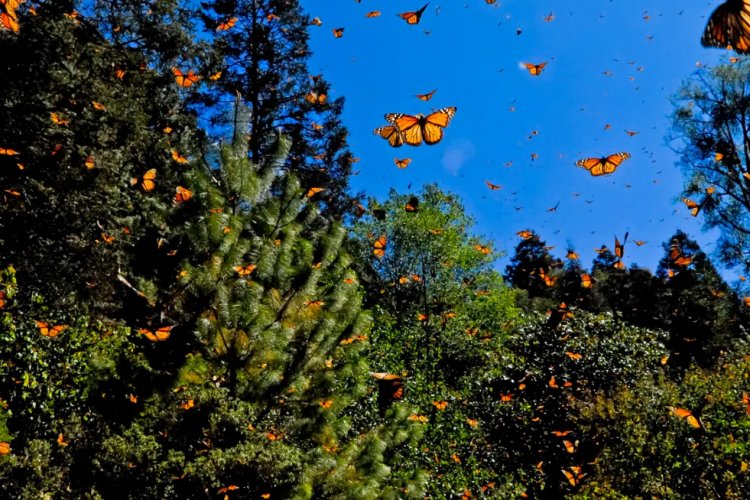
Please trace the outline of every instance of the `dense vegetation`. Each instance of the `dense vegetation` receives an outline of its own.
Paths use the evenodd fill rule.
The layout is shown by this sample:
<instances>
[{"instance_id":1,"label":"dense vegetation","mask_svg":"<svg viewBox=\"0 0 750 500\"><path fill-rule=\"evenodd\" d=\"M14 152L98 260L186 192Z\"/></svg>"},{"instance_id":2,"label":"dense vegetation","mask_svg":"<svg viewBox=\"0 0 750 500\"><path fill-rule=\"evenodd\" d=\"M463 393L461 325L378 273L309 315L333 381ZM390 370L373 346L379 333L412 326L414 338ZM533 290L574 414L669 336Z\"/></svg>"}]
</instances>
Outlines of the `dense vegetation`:
<instances>
[{"instance_id":1,"label":"dense vegetation","mask_svg":"<svg viewBox=\"0 0 750 500\"><path fill-rule=\"evenodd\" d=\"M307 18L295 0L215 0L208 2L29 1L14 11L21 29L0 29L0 138L0 483L12 498L451 498L480 496L546 498L575 497L744 498L750 490L750 348L747 344L750 302L725 282L700 246L679 230L664 245L664 256L655 272L621 265L623 247L605 248L587 269L572 249L561 259L551 254L540 234L523 232L505 273L497 272L492 244L476 234L459 198L434 185L365 202L347 191L352 159L340 117L343 101L328 101L323 77L307 78ZM748 186L747 137L722 132L746 128L749 65L742 63L688 82L676 104L675 129L683 135L687 193L706 193L706 224L722 230L722 259L747 267Z\"/></svg>"}]
</instances>

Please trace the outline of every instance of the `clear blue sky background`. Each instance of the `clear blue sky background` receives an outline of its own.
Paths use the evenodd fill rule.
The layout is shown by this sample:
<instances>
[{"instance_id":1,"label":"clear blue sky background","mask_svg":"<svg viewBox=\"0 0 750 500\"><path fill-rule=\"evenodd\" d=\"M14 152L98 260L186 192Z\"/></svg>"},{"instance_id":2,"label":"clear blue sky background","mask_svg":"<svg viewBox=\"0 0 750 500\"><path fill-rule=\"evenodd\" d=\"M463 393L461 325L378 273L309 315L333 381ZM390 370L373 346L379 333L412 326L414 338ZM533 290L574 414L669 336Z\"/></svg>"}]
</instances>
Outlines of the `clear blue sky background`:
<instances>
[{"instance_id":1,"label":"clear blue sky background","mask_svg":"<svg viewBox=\"0 0 750 500\"><path fill-rule=\"evenodd\" d=\"M354 166L360 173L352 179L352 188L383 199L392 186L402 192L419 190L424 183L436 182L444 189L458 194L477 223L475 231L491 240L494 248L511 254L519 240L515 231L534 228L561 258L570 243L578 252L587 267L595 255L593 249L606 243L612 249L614 234L647 241L643 247L626 246L625 264L637 263L653 270L664 252L660 245L679 227L697 239L707 252L712 252L715 235L700 232L700 218L694 220L679 199L684 177L675 164L677 157L666 142L672 108L670 98L698 64L715 65L728 57L728 52L700 47L700 38L708 16L722 1L656 2L649 0L506 0L490 6L483 0L432 0L418 26L408 26L396 13L420 8L421 0L301 0L308 13L324 21L321 27L311 26L311 73L322 73L332 85L331 97L346 97L343 119L350 132L350 146L361 161ZM392 148L372 132L384 123L385 112L426 113L443 106L459 107L441 143L431 146ZM621 150L633 154L612 176L594 178L574 163L581 157L607 155ZM522 62L549 62L541 76L533 77L518 65ZM438 89L431 102L422 102L413 95ZM414 159L407 169L398 170L394 157ZM504 186L500 191L489 191L484 180ZM333 38L333 28L345 27L343 38ZM381 17L365 18L365 13L380 9ZM542 19L552 12L555 17L550 23ZM625 129L640 133L629 138ZM555 213L545 211L559 202Z\"/></svg>"}]
</instances>

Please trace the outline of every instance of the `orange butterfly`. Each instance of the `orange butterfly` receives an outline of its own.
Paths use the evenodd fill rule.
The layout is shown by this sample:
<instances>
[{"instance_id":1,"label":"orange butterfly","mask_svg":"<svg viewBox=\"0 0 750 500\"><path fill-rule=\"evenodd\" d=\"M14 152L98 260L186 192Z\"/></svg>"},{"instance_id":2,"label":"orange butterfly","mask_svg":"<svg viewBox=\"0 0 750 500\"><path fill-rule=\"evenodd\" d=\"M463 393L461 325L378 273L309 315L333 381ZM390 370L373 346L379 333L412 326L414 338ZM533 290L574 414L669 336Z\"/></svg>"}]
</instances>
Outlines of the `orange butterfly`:
<instances>
[{"instance_id":1,"label":"orange butterfly","mask_svg":"<svg viewBox=\"0 0 750 500\"><path fill-rule=\"evenodd\" d=\"M584 288L591 288L594 282L593 278L587 273L583 273L582 275L581 273L581 286Z\"/></svg>"},{"instance_id":2,"label":"orange butterfly","mask_svg":"<svg viewBox=\"0 0 750 500\"><path fill-rule=\"evenodd\" d=\"M502 185L496 184L494 184L487 180L485 180L485 183L490 190L497 190L502 189Z\"/></svg>"},{"instance_id":3,"label":"orange butterfly","mask_svg":"<svg viewBox=\"0 0 750 500\"><path fill-rule=\"evenodd\" d=\"M173 67L172 70L174 76L177 84L181 87L186 88L190 87L199 81L201 77L192 70L190 70L186 73L185 73L177 67Z\"/></svg>"},{"instance_id":4,"label":"orange butterfly","mask_svg":"<svg viewBox=\"0 0 750 500\"><path fill-rule=\"evenodd\" d=\"M322 26L322 20L318 17L314 17L310 22L311 25L318 26Z\"/></svg>"},{"instance_id":5,"label":"orange butterfly","mask_svg":"<svg viewBox=\"0 0 750 500\"><path fill-rule=\"evenodd\" d=\"M447 107L441 109L426 116L420 114L415 116L398 113L392 113L385 116L386 120L395 125L403 136L403 141L407 144L413 146L418 146L423 142L428 145L439 143L443 136L443 128L447 127L454 115L457 109L456 107Z\"/></svg>"},{"instance_id":6,"label":"orange butterfly","mask_svg":"<svg viewBox=\"0 0 750 500\"><path fill-rule=\"evenodd\" d=\"M405 20L409 25L415 25L419 23L422 15L425 10L429 4L429 2L419 9L420 10L400 13L398 16Z\"/></svg>"},{"instance_id":7,"label":"orange butterfly","mask_svg":"<svg viewBox=\"0 0 750 500\"><path fill-rule=\"evenodd\" d=\"M380 11L371 11L364 15L368 18L380 17L381 13Z\"/></svg>"},{"instance_id":8,"label":"orange butterfly","mask_svg":"<svg viewBox=\"0 0 750 500\"><path fill-rule=\"evenodd\" d=\"M582 473L582 468L579 466L573 466L568 469L570 470L562 469L563 473L567 479L571 487L575 487L579 485L581 479L586 475Z\"/></svg>"},{"instance_id":9,"label":"orange butterfly","mask_svg":"<svg viewBox=\"0 0 750 500\"><path fill-rule=\"evenodd\" d=\"M192 191L188 189L181 186L176 186L176 193L173 199L173 203L180 204L186 202L192 198Z\"/></svg>"},{"instance_id":10,"label":"orange butterfly","mask_svg":"<svg viewBox=\"0 0 750 500\"><path fill-rule=\"evenodd\" d=\"M533 76L539 76L542 72L543 68L547 65L547 61L538 64L528 63L522 63L524 68L528 70L529 73Z\"/></svg>"},{"instance_id":11,"label":"orange butterfly","mask_svg":"<svg viewBox=\"0 0 750 500\"><path fill-rule=\"evenodd\" d=\"M149 340L153 342L157 342L166 341L170 337L170 333L174 326L165 326L153 331L143 328L139 329L139 333L145 335Z\"/></svg>"},{"instance_id":12,"label":"orange butterfly","mask_svg":"<svg viewBox=\"0 0 750 500\"><path fill-rule=\"evenodd\" d=\"M60 325L50 326L48 323L40 321L36 321L36 326L39 328L40 334L46 337L56 337L60 333L69 327L68 325Z\"/></svg>"},{"instance_id":13,"label":"orange butterfly","mask_svg":"<svg viewBox=\"0 0 750 500\"><path fill-rule=\"evenodd\" d=\"M20 27L19 27L16 10L24 0L0 0L0 24L6 29L8 29L16 33L19 32Z\"/></svg>"},{"instance_id":14,"label":"orange butterfly","mask_svg":"<svg viewBox=\"0 0 750 500\"><path fill-rule=\"evenodd\" d=\"M345 28L341 27L342 28L336 28L332 30L333 34L335 38L341 38L343 35Z\"/></svg>"},{"instance_id":15,"label":"orange butterfly","mask_svg":"<svg viewBox=\"0 0 750 500\"><path fill-rule=\"evenodd\" d=\"M4 155L11 156L18 155L19 153L18 151L8 148L6 148L0 147L0 155Z\"/></svg>"},{"instance_id":16,"label":"orange butterfly","mask_svg":"<svg viewBox=\"0 0 750 500\"><path fill-rule=\"evenodd\" d=\"M428 101L433 97L437 90L435 89L425 94L417 94L416 97L424 101Z\"/></svg>"},{"instance_id":17,"label":"orange butterfly","mask_svg":"<svg viewBox=\"0 0 750 500\"><path fill-rule=\"evenodd\" d=\"M405 211L410 212L414 212L418 211L419 204L419 200L416 196L412 196L405 205L404 207Z\"/></svg>"},{"instance_id":18,"label":"orange butterfly","mask_svg":"<svg viewBox=\"0 0 750 500\"><path fill-rule=\"evenodd\" d=\"M641 246L647 243L645 242L647 241L639 240L633 240L633 241L636 245L640 247Z\"/></svg>"},{"instance_id":19,"label":"orange butterfly","mask_svg":"<svg viewBox=\"0 0 750 500\"><path fill-rule=\"evenodd\" d=\"M614 252L616 257L621 258L623 257L624 253L624 245L627 241L628 236L629 232L626 232L624 238L623 243L620 243L620 242L616 236L615 237L615 248Z\"/></svg>"},{"instance_id":20,"label":"orange butterfly","mask_svg":"<svg viewBox=\"0 0 750 500\"><path fill-rule=\"evenodd\" d=\"M249 264L245 266L237 265L239 266L234 266L233 269L242 277L250 275L256 268L257 266L253 264Z\"/></svg>"},{"instance_id":21,"label":"orange butterfly","mask_svg":"<svg viewBox=\"0 0 750 500\"><path fill-rule=\"evenodd\" d=\"M183 156L177 151L173 149L171 152L172 159L179 164L185 164L189 162L188 158L184 156Z\"/></svg>"},{"instance_id":22,"label":"orange butterfly","mask_svg":"<svg viewBox=\"0 0 750 500\"><path fill-rule=\"evenodd\" d=\"M327 99L327 94L323 93L319 93L314 91L310 91L305 97L306 101L312 104L318 105L322 105L326 103Z\"/></svg>"},{"instance_id":23,"label":"orange butterfly","mask_svg":"<svg viewBox=\"0 0 750 500\"><path fill-rule=\"evenodd\" d=\"M533 232L532 232L528 230L523 230L516 233L516 234L523 239L527 240L532 238L534 236Z\"/></svg>"},{"instance_id":24,"label":"orange butterfly","mask_svg":"<svg viewBox=\"0 0 750 500\"><path fill-rule=\"evenodd\" d=\"M485 255L487 255L491 253L491 249L489 247L477 244L473 246L474 249L479 252Z\"/></svg>"},{"instance_id":25,"label":"orange butterfly","mask_svg":"<svg viewBox=\"0 0 750 500\"><path fill-rule=\"evenodd\" d=\"M319 187L312 187L306 192L305 197L310 198L321 192L325 191L325 188Z\"/></svg>"},{"instance_id":26,"label":"orange butterfly","mask_svg":"<svg viewBox=\"0 0 750 500\"><path fill-rule=\"evenodd\" d=\"M376 128L373 133L387 140L392 147L401 147L404 143L404 137L400 130L394 125L387 125L387 126Z\"/></svg>"},{"instance_id":27,"label":"orange butterfly","mask_svg":"<svg viewBox=\"0 0 750 500\"><path fill-rule=\"evenodd\" d=\"M50 116L52 122L57 125L62 126L66 125L70 123L70 120L63 117L57 113L51 111Z\"/></svg>"},{"instance_id":28,"label":"orange butterfly","mask_svg":"<svg viewBox=\"0 0 750 500\"><path fill-rule=\"evenodd\" d=\"M387 243L386 236L382 236L373 242L373 253L377 258L381 258L385 255L385 251Z\"/></svg>"},{"instance_id":29,"label":"orange butterfly","mask_svg":"<svg viewBox=\"0 0 750 500\"><path fill-rule=\"evenodd\" d=\"M579 255L574 251L572 250L568 250L566 256L567 259L573 260L577 260L579 259Z\"/></svg>"},{"instance_id":30,"label":"orange butterfly","mask_svg":"<svg viewBox=\"0 0 750 500\"><path fill-rule=\"evenodd\" d=\"M543 268L540 268L538 273L539 277L543 280L546 285L546 286L550 287L554 286L555 283L557 278L549 275L546 272Z\"/></svg>"},{"instance_id":31,"label":"orange butterfly","mask_svg":"<svg viewBox=\"0 0 750 500\"><path fill-rule=\"evenodd\" d=\"M741 54L750 53L750 0L728 0L717 8L711 15L701 39L702 45L708 47L730 48Z\"/></svg>"},{"instance_id":32,"label":"orange butterfly","mask_svg":"<svg viewBox=\"0 0 750 500\"><path fill-rule=\"evenodd\" d=\"M151 169L145 172L140 182L141 187L145 192L149 192L153 190L156 186L155 181L157 174L156 169ZM130 179L131 186L134 186L139 183L139 179L136 177Z\"/></svg>"},{"instance_id":33,"label":"orange butterfly","mask_svg":"<svg viewBox=\"0 0 750 500\"><path fill-rule=\"evenodd\" d=\"M395 165L399 168L402 169L407 168L407 166L412 162L411 158L406 158L402 159L394 158Z\"/></svg>"},{"instance_id":34,"label":"orange butterfly","mask_svg":"<svg viewBox=\"0 0 750 500\"><path fill-rule=\"evenodd\" d=\"M370 375L378 381L381 397L382 398L389 402L403 398L404 392L404 382L402 377L396 374L384 372L375 372Z\"/></svg>"},{"instance_id":35,"label":"orange butterfly","mask_svg":"<svg viewBox=\"0 0 750 500\"><path fill-rule=\"evenodd\" d=\"M626 152L621 152L600 158L585 158L576 162L576 165L585 168L593 176L607 175L613 173L621 163L632 156Z\"/></svg>"},{"instance_id":36,"label":"orange butterfly","mask_svg":"<svg viewBox=\"0 0 750 500\"><path fill-rule=\"evenodd\" d=\"M703 426L699 419L693 415L693 414L690 410L683 408L679 408L669 407L673 414L679 418L684 418L689 425L694 428L702 430Z\"/></svg>"},{"instance_id":37,"label":"orange butterfly","mask_svg":"<svg viewBox=\"0 0 750 500\"><path fill-rule=\"evenodd\" d=\"M222 22L216 27L216 31L225 31L230 29L235 26L235 25L237 21L237 17L232 17Z\"/></svg>"},{"instance_id":38,"label":"orange butterfly","mask_svg":"<svg viewBox=\"0 0 750 500\"><path fill-rule=\"evenodd\" d=\"M432 403L438 411L442 411L447 407L448 403L447 401L443 400L439 401L433 401Z\"/></svg>"},{"instance_id":39,"label":"orange butterfly","mask_svg":"<svg viewBox=\"0 0 750 500\"><path fill-rule=\"evenodd\" d=\"M673 243L670 249L669 258L672 265L679 267L686 267L692 263L692 258L684 255L681 249L677 243Z\"/></svg>"}]
</instances>

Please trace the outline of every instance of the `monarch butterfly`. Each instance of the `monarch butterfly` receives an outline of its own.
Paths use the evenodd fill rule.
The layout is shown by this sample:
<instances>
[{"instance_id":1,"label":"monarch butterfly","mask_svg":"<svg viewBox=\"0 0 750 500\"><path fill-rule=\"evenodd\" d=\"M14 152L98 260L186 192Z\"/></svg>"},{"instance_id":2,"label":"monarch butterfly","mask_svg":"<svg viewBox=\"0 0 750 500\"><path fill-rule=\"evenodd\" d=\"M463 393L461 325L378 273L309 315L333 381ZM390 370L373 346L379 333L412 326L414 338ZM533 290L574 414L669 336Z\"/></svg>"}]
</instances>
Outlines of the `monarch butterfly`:
<instances>
[{"instance_id":1,"label":"monarch butterfly","mask_svg":"<svg viewBox=\"0 0 750 500\"><path fill-rule=\"evenodd\" d=\"M5 29L8 29L16 33L18 32L20 28L18 23L16 10L22 2L24 0L0 0L0 22Z\"/></svg>"},{"instance_id":2,"label":"monarch butterfly","mask_svg":"<svg viewBox=\"0 0 750 500\"><path fill-rule=\"evenodd\" d=\"M421 100L424 101L429 101L434 95L437 91L436 89L433 90L425 94L417 94L416 97Z\"/></svg>"},{"instance_id":3,"label":"monarch butterfly","mask_svg":"<svg viewBox=\"0 0 750 500\"><path fill-rule=\"evenodd\" d=\"M0 147L0 155L14 156L19 154L19 152L13 149Z\"/></svg>"},{"instance_id":4,"label":"monarch butterfly","mask_svg":"<svg viewBox=\"0 0 750 500\"><path fill-rule=\"evenodd\" d=\"M553 436L560 437L564 437L572 433L574 431L570 430L566 430L564 431L551 431L551 433Z\"/></svg>"},{"instance_id":5,"label":"monarch butterfly","mask_svg":"<svg viewBox=\"0 0 750 500\"><path fill-rule=\"evenodd\" d=\"M173 160L174 161L179 164L185 164L189 161L187 157L183 156L177 151L173 149L172 151L171 149L171 156Z\"/></svg>"},{"instance_id":6,"label":"monarch butterfly","mask_svg":"<svg viewBox=\"0 0 750 500\"><path fill-rule=\"evenodd\" d=\"M176 192L174 196L173 201L175 204L179 204L184 203L188 201L192 198L192 191L188 189L181 186L176 186Z\"/></svg>"},{"instance_id":7,"label":"monarch butterfly","mask_svg":"<svg viewBox=\"0 0 750 500\"><path fill-rule=\"evenodd\" d=\"M368 18L380 17L381 13L380 11L371 11L364 15Z\"/></svg>"},{"instance_id":8,"label":"monarch butterfly","mask_svg":"<svg viewBox=\"0 0 750 500\"><path fill-rule=\"evenodd\" d=\"M62 126L66 125L70 123L70 120L65 118L59 114L51 111L50 116L52 122L57 125Z\"/></svg>"},{"instance_id":9,"label":"monarch butterfly","mask_svg":"<svg viewBox=\"0 0 750 500\"><path fill-rule=\"evenodd\" d=\"M310 22L311 25L318 26L322 26L322 20L318 17L314 17Z\"/></svg>"},{"instance_id":10,"label":"monarch butterfly","mask_svg":"<svg viewBox=\"0 0 750 500\"><path fill-rule=\"evenodd\" d=\"M231 17L224 21L218 24L218 25L215 30L216 31L225 31L230 29L236 25L237 21L237 17Z\"/></svg>"},{"instance_id":11,"label":"monarch butterfly","mask_svg":"<svg viewBox=\"0 0 750 500\"><path fill-rule=\"evenodd\" d=\"M669 407L670 411L678 418L684 418L689 425L694 428L702 430L703 426L699 419L693 415L693 413L689 409L681 408Z\"/></svg>"},{"instance_id":12,"label":"monarch butterfly","mask_svg":"<svg viewBox=\"0 0 750 500\"><path fill-rule=\"evenodd\" d=\"M407 144L413 146L417 146L421 144L423 140L428 145L432 145L437 143L443 138L443 129L449 124L457 109L456 107L448 107L440 109L426 116L420 114L415 116L398 113L392 113L385 116L385 119L395 125L403 136L403 141Z\"/></svg>"},{"instance_id":13,"label":"monarch butterfly","mask_svg":"<svg viewBox=\"0 0 750 500\"><path fill-rule=\"evenodd\" d=\"M586 475L582 473L582 468L579 466L573 466L569 468L571 470L562 469L562 472L567 479L571 487L575 487L579 485L581 479Z\"/></svg>"},{"instance_id":14,"label":"monarch butterfly","mask_svg":"<svg viewBox=\"0 0 750 500\"><path fill-rule=\"evenodd\" d=\"M10 444L7 442L0 442L0 455L5 455L10 454Z\"/></svg>"},{"instance_id":15,"label":"monarch butterfly","mask_svg":"<svg viewBox=\"0 0 750 500\"><path fill-rule=\"evenodd\" d=\"M343 35L345 28L341 27L342 28L336 28L332 30L333 34L335 38L341 38Z\"/></svg>"},{"instance_id":16,"label":"monarch butterfly","mask_svg":"<svg viewBox=\"0 0 750 500\"><path fill-rule=\"evenodd\" d=\"M615 237L615 248L614 252L616 257L621 258L623 257L624 253L624 245L627 241L627 239L629 234L630 233L626 232L624 238L623 243L620 243L620 242L616 236Z\"/></svg>"},{"instance_id":17,"label":"monarch butterfly","mask_svg":"<svg viewBox=\"0 0 750 500\"><path fill-rule=\"evenodd\" d=\"M319 187L312 187L306 192L305 197L310 198L321 192L325 191L325 188Z\"/></svg>"},{"instance_id":18,"label":"monarch butterfly","mask_svg":"<svg viewBox=\"0 0 750 500\"><path fill-rule=\"evenodd\" d=\"M552 310L548 311L549 317L547 323L548 327L555 328L561 323L565 320L574 316L565 302L562 302L557 308Z\"/></svg>"},{"instance_id":19,"label":"monarch butterfly","mask_svg":"<svg viewBox=\"0 0 750 500\"><path fill-rule=\"evenodd\" d=\"M419 23L422 15L425 10L429 4L429 2L419 9L420 10L400 13L398 16L405 20L409 25L415 25Z\"/></svg>"},{"instance_id":20,"label":"monarch butterfly","mask_svg":"<svg viewBox=\"0 0 750 500\"><path fill-rule=\"evenodd\" d=\"M647 243L646 241L642 240L633 240L633 241L638 247L642 246Z\"/></svg>"},{"instance_id":21,"label":"monarch butterfly","mask_svg":"<svg viewBox=\"0 0 750 500\"><path fill-rule=\"evenodd\" d=\"M701 39L702 45L708 47L730 48L741 54L750 52L750 0L727 0L714 11L710 17Z\"/></svg>"},{"instance_id":22,"label":"monarch butterfly","mask_svg":"<svg viewBox=\"0 0 750 500\"><path fill-rule=\"evenodd\" d=\"M575 453L576 449L576 447L574 443L568 440L562 440L563 444L567 452L571 454Z\"/></svg>"},{"instance_id":23,"label":"monarch butterfly","mask_svg":"<svg viewBox=\"0 0 750 500\"><path fill-rule=\"evenodd\" d=\"M199 81L201 77L192 70L190 70L186 73L179 69L180 68L173 67L172 70L174 76L177 84L181 87L186 88L190 87Z\"/></svg>"},{"instance_id":24,"label":"monarch butterfly","mask_svg":"<svg viewBox=\"0 0 750 500\"><path fill-rule=\"evenodd\" d=\"M170 333L174 326L165 326L153 331L143 328L139 329L139 333L145 335L150 341L155 342L159 342L166 341L170 337Z\"/></svg>"},{"instance_id":25,"label":"monarch butterfly","mask_svg":"<svg viewBox=\"0 0 750 500\"><path fill-rule=\"evenodd\" d=\"M319 93L314 91L310 91L305 97L305 100L310 103L316 105L322 105L326 103L327 99L327 94L323 93Z\"/></svg>"},{"instance_id":26,"label":"monarch butterfly","mask_svg":"<svg viewBox=\"0 0 750 500\"><path fill-rule=\"evenodd\" d=\"M496 184L494 184L487 180L485 180L485 183L490 190L497 190L502 189L502 185Z\"/></svg>"},{"instance_id":27,"label":"monarch butterfly","mask_svg":"<svg viewBox=\"0 0 750 500\"><path fill-rule=\"evenodd\" d=\"M414 212L418 211L419 204L419 200L416 196L412 196L405 205L404 208L407 212Z\"/></svg>"},{"instance_id":28,"label":"monarch butterfly","mask_svg":"<svg viewBox=\"0 0 750 500\"><path fill-rule=\"evenodd\" d=\"M249 264L245 266L237 265L239 266L234 266L233 268L239 275L244 277L249 275L255 270L257 266L254 264Z\"/></svg>"},{"instance_id":29,"label":"monarch butterfly","mask_svg":"<svg viewBox=\"0 0 750 500\"><path fill-rule=\"evenodd\" d=\"M308 300L310 301L305 301L304 304L306 307L313 308L317 308L321 307L325 305L325 302L321 300Z\"/></svg>"},{"instance_id":30,"label":"monarch butterfly","mask_svg":"<svg viewBox=\"0 0 750 500\"><path fill-rule=\"evenodd\" d=\"M533 76L539 76L542 72L543 68L547 65L547 61L538 64L528 63L522 63L523 67Z\"/></svg>"},{"instance_id":31,"label":"monarch butterfly","mask_svg":"<svg viewBox=\"0 0 750 500\"><path fill-rule=\"evenodd\" d=\"M381 258L385 255L385 251L387 243L386 236L382 236L373 242L373 253L377 258Z\"/></svg>"},{"instance_id":32,"label":"monarch butterfly","mask_svg":"<svg viewBox=\"0 0 750 500\"><path fill-rule=\"evenodd\" d=\"M485 255L487 255L491 253L491 249L489 247L477 244L473 246L474 249L479 252Z\"/></svg>"},{"instance_id":33,"label":"monarch butterfly","mask_svg":"<svg viewBox=\"0 0 750 500\"><path fill-rule=\"evenodd\" d=\"M407 166L412 162L411 158L406 158L402 159L394 158L395 165L399 168L402 169L407 168Z\"/></svg>"},{"instance_id":34,"label":"monarch butterfly","mask_svg":"<svg viewBox=\"0 0 750 500\"><path fill-rule=\"evenodd\" d=\"M523 230L516 233L516 234L523 239L527 240L532 238L535 234L531 231L527 230Z\"/></svg>"},{"instance_id":35,"label":"monarch butterfly","mask_svg":"<svg viewBox=\"0 0 750 500\"><path fill-rule=\"evenodd\" d=\"M403 398L404 392L404 382L402 377L396 374L384 372L375 372L370 375L378 381L380 394L379 395L379 401L386 404Z\"/></svg>"},{"instance_id":36,"label":"monarch butterfly","mask_svg":"<svg viewBox=\"0 0 750 500\"><path fill-rule=\"evenodd\" d=\"M591 288L594 283L594 281L592 277L587 273L582 273L581 276L581 286L584 288Z\"/></svg>"},{"instance_id":37,"label":"monarch butterfly","mask_svg":"<svg viewBox=\"0 0 750 500\"><path fill-rule=\"evenodd\" d=\"M145 172L140 182L141 188L146 192L152 191L155 187L155 181L157 174L156 169L151 169ZM134 186L139 183L139 179L137 177L133 177L130 181L131 186Z\"/></svg>"},{"instance_id":38,"label":"monarch butterfly","mask_svg":"<svg viewBox=\"0 0 750 500\"><path fill-rule=\"evenodd\" d=\"M577 260L579 259L579 255L574 251L572 250L568 250L566 256L567 259L573 260Z\"/></svg>"},{"instance_id":39,"label":"monarch butterfly","mask_svg":"<svg viewBox=\"0 0 750 500\"><path fill-rule=\"evenodd\" d=\"M613 265L614 268L617 269L625 269L625 265L624 264L621 260L617 260Z\"/></svg>"},{"instance_id":40,"label":"monarch butterfly","mask_svg":"<svg viewBox=\"0 0 750 500\"><path fill-rule=\"evenodd\" d=\"M555 283L557 278L549 275L546 272L543 268L540 268L538 273L539 277L543 280L546 286L550 287L554 286Z\"/></svg>"},{"instance_id":41,"label":"monarch butterfly","mask_svg":"<svg viewBox=\"0 0 750 500\"><path fill-rule=\"evenodd\" d=\"M216 81L221 78L222 74L222 71L219 71L213 74L208 77L210 81Z\"/></svg>"},{"instance_id":42,"label":"monarch butterfly","mask_svg":"<svg viewBox=\"0 0 750 500\"><path fill-rule=\"evenodd\" d=\"M670 249L669 255L669 259L672 265L679 267L686 267L692 263L692 258L685 255L680 247L677 243L673 243Z\"/></svg>"},{"instance_id":43,"label":"monarch butterfly","mask_svg":"<svg viewBox=\"0 0 750 500\"><path fill-rule=\"evenodd\" d=\"M513 393L501 393L500 396L500 401L504 403L511 402L513 398Z\"/></svg>"},{"instance_id":44,"label":"monarch butterfly","mask_svg":"<svg viewBox=\"0 0 750 500\"><path fill-rule=\"evenodd\" d=\"M433 401L432 403L438 411L442 411L447 407L448 403L447 401L443 400L439 401Z\"/></svg>"},{"instance_id":45,"label":"monarch butterfly","mask_svg":"<svg viewBox=\"0 0 750 500\"><path fill-rule=\"evenodd\" d=\"M403 135L399 129L394 125L387 125L387 126L376 128L373 133L387 140L392 147L401 147L404 143L404 139Z\"/></svg>"},{"instance_id":46,"label":"monarch butterfly","mask_svg":"<svg viewBox=\"0 0 750 500\"><path fill-rule=\"evenodd\" d=\"M743 300L744 305L748 307L750 307L750 297L744 297Z\"/></svg>"},{"instance_id":47,"label":"monarch butterfly","mask_svg":"<svg viewBox=\"0 0 750 500\"><path fill-rule=\"evenodd\" d=\"M117 79L122 80L123 80L127 72L122 66L115 64L114 67L114 74Z\"/></svg>"},{"instance_id":48,"label":"monarch butterfly","mask_svg":"<svg viewBox=\"0 0 750 500\"><path fill-rule=\"evenodd\" d=\"M47 322L37 321L35 325L39 328L40 334L46 337L55 337L64 330L68 328L68 325L60 325L50 326Z\"/></svg>"},{"instance_id":49,"label":"monarch butterfly","mask_svg":"<svg viewBox=\"0 0 750 500\"><path fill-rule=\"evenodd\" d=\"M621 163L632 156L626 152L621 152L600 158L585 158L576 162L576 165L585 168L593 176L607 175L613 173Z\"/></svg>"}]
</instances>

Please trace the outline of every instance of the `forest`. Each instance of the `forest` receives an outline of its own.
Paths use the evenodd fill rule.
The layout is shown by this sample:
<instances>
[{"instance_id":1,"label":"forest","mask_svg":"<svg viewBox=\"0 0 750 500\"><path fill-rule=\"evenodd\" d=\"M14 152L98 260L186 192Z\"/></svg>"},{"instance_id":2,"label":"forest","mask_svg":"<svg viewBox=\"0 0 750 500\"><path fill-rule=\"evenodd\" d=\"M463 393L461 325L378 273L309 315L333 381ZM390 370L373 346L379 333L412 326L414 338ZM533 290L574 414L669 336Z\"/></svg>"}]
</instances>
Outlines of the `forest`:
<instances>
[{"instance_id":1,"label":"forest","mask_svg":"<svg viewBox=\"0 0 750 500\"><path fill-rule=\"evenodd\" d=\"M692 236L678 229L661 244L662 257L654 271L622 260L644 242L618 233L587 266L574 248L550 248L541 229L518 230L507 266L491 240L474 230L475 220L460 196L435 182L378 198L349 188L358 159L349 144L343 97L329 98L331 83L309 69L309 28L319 22L296 0L0 0L0 379L0 483L8 498L222 498L226 499L391 498L747 498L750 487L750 298L744 276L729 284L724 268L750 273L750 66L743 58L687 75L673 102L673 132L682 138L683 204L718 236L715 251L706 252ZM398 116L382 137L410 141Z\"/></svg>"}]
</instances>

